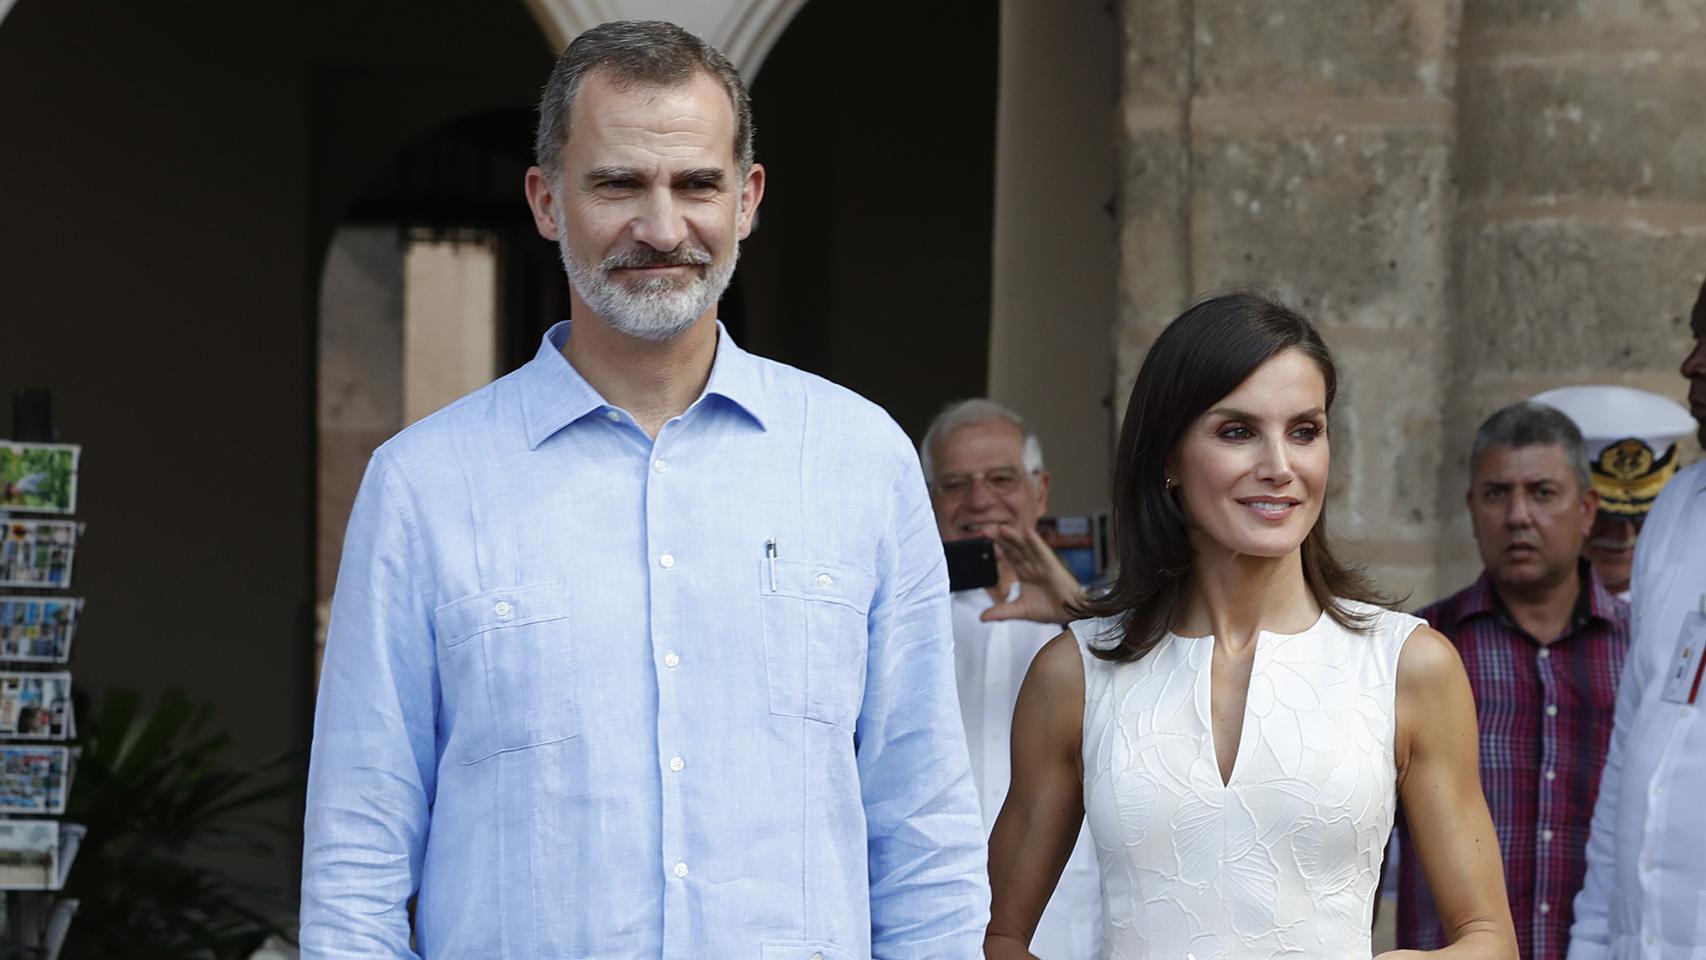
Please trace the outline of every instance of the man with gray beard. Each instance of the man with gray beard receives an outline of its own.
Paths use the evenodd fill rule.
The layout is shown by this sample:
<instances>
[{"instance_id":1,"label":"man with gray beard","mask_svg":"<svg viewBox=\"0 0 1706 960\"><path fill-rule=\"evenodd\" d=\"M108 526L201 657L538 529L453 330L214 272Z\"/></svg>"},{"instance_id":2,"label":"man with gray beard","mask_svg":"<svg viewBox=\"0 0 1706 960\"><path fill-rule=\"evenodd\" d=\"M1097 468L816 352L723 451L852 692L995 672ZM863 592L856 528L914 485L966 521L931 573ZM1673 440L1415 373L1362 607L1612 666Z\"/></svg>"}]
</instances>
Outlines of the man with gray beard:
<instances>
[{"instance_id":1,"label":"man with gray beard","mask_svg":"<svg viewBox=\"0 0 1706 960\"><path fill-rule=\"evenodd\" d=\"M763 193L764 169L753 161L751 112L739 75L717 51L672 24L624 21L582 33L562 56L545 90L527 196L541 235L559 243L571 289L571 318L550 329L531 363L405 430L375 452L351 518L330 624L310 772L302 902L303 957L762 957L768 960L845 960L857 957L978 957L987 920L984 836L957 710L945 565L921 471L908 439L879 408L823 380L743 352L717 321L716 308Z\"/></svg>"}]
</instances>

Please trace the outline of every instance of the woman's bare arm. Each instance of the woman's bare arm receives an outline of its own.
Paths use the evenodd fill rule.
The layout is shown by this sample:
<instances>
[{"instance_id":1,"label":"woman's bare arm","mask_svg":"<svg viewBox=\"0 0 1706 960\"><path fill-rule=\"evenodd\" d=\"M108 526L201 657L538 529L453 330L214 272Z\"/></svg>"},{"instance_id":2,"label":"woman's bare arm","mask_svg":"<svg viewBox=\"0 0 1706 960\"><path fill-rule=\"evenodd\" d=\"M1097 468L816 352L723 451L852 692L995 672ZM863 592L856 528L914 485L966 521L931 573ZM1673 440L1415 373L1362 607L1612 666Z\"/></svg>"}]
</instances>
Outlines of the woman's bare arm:
<instances>
[{"instance_id":1,"label":"woman's bare arm","mask_svg":"<svg viewBox=\"0 0 1706 960\"><path fill-rule=\"evenodd\" d=\"M1400 656L1397 681L1397 749L1399 789L1413 844L1403 854L1418 856L1450 945L1437 951L1396 951L1383 954L1380 960L1407 960L1424 957L1458 960L1516 960L1518 952L1495 831L1481 787L1478 765L1478 734L1473 696L1463 665L1450 641L1430 627L1421 626L1408 638Z\"/></svg>"},{"instance_id":2,"label":"woman's bare arm","mask_svg":"<svg viewBox=\"0 0 1706 960\"><path fill-rule=\"evenodd\" d=\"M1028 943L1074 847L1083 819L1081 746L1084 702L1084 671L1076 640L1069 630L1052 639L1035 657L1023 683L1016 705L1012 736L1012 782L990 840L991 922L985 938L985 956L991 960L1029 958Z\"/></svg>"}]
</instances>

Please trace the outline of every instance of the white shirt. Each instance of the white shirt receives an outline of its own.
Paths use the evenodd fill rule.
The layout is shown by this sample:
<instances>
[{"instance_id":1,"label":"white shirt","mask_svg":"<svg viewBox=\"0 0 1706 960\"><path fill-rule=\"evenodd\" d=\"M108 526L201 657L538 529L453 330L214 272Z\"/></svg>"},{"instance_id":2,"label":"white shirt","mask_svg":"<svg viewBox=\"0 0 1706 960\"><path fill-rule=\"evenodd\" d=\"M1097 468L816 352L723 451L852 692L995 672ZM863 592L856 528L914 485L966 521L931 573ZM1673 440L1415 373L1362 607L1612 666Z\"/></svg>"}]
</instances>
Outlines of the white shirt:
<instances>
[{"instance_id":1,"label":"white shirt","mask_svg":"<svg viewBox=\"0 0 1706 960\"><path fill-rule=\"evenodd\" d=\"M1633 577L1632 644L1619 689L1614 730L1587 846L1588 874L1576 904L1568 960L1706 960L1706 817L1700 813L1706 794L1706 695L1693 706L1666 701L1660 695L1688 613L1699 608L1706 590L1706 465L1703 461L1675 476L1658 499L1638 539Z\"/></svg>"},{"instance_id":2,"label":"white shirt","mask_svg":"<svg viewBox=\"0 0 1706 960\"><path fill-rule=\"evenodd\" d=\"M992 830L1011 783L1011 726L1019 689L1035 655L1051 639L1065 630L1062 625L1018 620L983 623L978 617L995 603L985 589L973 589L952 593L952 617L956 674L961 711L986 830ZM1081 829L1076 845L1037 928L1029 950L1043 960L1085 960L1095 955L1100 929L1100 883L1095 854L1087 829ZM1015 584L1008 599L1017 598L1019 585Z\"/></svg>"}]
</instances>

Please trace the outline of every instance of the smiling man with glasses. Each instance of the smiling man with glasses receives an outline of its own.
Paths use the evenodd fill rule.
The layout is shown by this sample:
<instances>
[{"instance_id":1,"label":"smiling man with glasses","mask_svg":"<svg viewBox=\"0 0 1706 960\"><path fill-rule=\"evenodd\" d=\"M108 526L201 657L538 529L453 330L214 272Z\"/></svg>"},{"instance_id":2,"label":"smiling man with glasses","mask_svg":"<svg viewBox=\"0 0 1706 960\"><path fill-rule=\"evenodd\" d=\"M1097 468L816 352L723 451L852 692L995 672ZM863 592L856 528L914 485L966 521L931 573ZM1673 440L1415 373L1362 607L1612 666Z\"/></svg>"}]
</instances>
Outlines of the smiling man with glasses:
<instances>
[{"instance_id":1,"label":"smiling man with glasses","mask_svg":"<svg viewBox=\"0 0 1706 960\"><path fill-rule=\"evenodd\" d=\"M945 542L985 536L995 542L998 581L990 587L959 590L951 595L956 674L961 709L986 829L992 829L1011 782L1009 738L1020 684L1038 650L1059 632L1082 593L1075 579L1036 532L1038 519L1046 512L1050 475L1044 467L1040 442L1016 413L985 398L952 403L934 419L920 448L939 532ZM1031 951L1043 960L1072 960L1094 956L1099 927L1099 874L1087 831L1083 831L1031 942Z\"/></svg>"}]
</instances>

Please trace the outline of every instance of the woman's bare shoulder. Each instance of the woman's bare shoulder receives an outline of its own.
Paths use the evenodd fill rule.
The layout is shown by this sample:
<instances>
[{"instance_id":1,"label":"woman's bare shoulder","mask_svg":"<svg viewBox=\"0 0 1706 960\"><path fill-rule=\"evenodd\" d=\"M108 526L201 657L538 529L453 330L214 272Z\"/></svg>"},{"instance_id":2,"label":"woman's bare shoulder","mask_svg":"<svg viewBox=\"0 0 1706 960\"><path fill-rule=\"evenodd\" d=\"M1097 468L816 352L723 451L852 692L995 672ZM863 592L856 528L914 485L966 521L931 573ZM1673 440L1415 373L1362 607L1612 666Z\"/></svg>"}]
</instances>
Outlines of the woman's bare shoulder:
<instances>
[{"instance_id":1,"label":"woman's bare shoulder","mask_svg":"<svg viewBox=\"0 0 1706 960\"><path fill-rule=\"evenodd\" d=\"M1466 680L1466 674L1456 647L1449 638L1425 623L1416 626L1405 641L1399 657L1397 680L1400 691L1422 692L1452 685L1457 680Z\"/></svg>"},{"instance_id":2,"label":"woman's bare shoulder","mask_svg":"<svg viewBox=\"0 0 1706 960\"><path fill-rule=\"evenodd\" d=\"M1085 684L1083 659L1079 641L1071 629L1061 632L1045 644L1033 659L1027 675L1026 685L1035 684L1041 691L1058 694L1077 693L1081 698Z\"/></svg>"}]
</instances>

